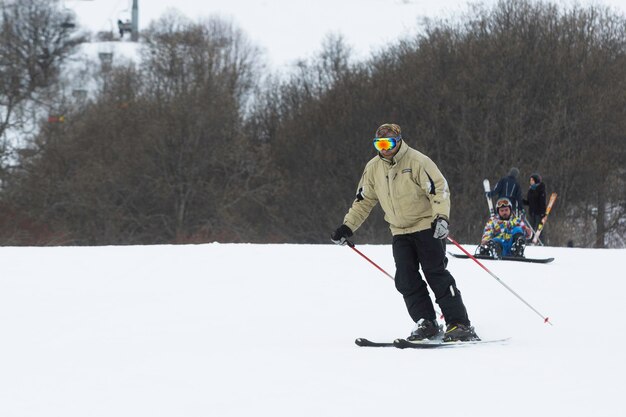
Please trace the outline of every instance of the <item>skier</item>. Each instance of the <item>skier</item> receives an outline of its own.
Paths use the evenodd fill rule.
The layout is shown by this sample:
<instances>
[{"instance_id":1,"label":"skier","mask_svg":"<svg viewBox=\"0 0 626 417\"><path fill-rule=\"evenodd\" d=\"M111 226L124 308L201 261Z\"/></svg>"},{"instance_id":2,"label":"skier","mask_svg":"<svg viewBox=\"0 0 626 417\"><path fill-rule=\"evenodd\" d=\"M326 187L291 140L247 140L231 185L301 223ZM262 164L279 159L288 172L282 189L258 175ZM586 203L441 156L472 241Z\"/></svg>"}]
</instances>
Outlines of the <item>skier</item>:
<instances>
[{"instance_id":1,"label":"skier","mask_svg":"<svg viewBox=\"0 0 626 417\"><path fill-rule=\"evenodd\" d=\"M489 197L497 196L497 198L507 197L512 203L512 208L515 213L518 214L523 210L523 200L521 188L517 180L519 173L519 168L513 167L509 170L508 174L500 179L493 190L485 194Z\"/></svg>"},{"instance_id":2,"label":"skier","mask_svg":"<svg viewBox=\"0 0 626 417\"><path fill-rule=\"evenodd\" d=\"M528 220L535 231L539 224L545 216L546 210L546 196L545 185L542 181L541 177L537 172L531 175L529 180L530 184L526 199L522 200L524 204L529 206L528 215ZM545 241L546 236L544 230L540 238Z\"/></svg>"},{"instance_id":3,"label":"skier","mask_svg":"<svg viewBox=\"0 0 626 417\"><path fill-rule=\"evenodd\" d=\"M479 254L491 256L498 259L502 256L514 256L523 257L526 243L526 238L532 238L532 233L521 218L516 216L512 212L512 203L508 198L502 197L497 200L496 205L496 215L490 218L485 227L479 248Z\"/></svg>"},{"instance_id":4,"label":"skier","mask_svg":"<svg viewBox=\"0 0 626 417\"><path fill-rule=\"evenodd\" d=\"M120 38L123 38L125 33L132 33L132 25L130 21L128 20L127 19L124 23L121 19L118 19L117 23L120 36Z\"/></svg>"},{"instance_id":5,"label":"skier","mask_svg":"<svg viewBox=\"0 0 626 417\"><path fill-rule=\"evenodd\" d=\"M445 318L447 327L443 337L443 341L460 341L479 340L472 326L454 278L446 268L445 239L448 235L450 196L447 182L433 161L425 155L410 147L402 140L400 125L383 123L377 130L373 145L379 153L367 163L357 189L356 197L343 222L331 235L331 240L337 244L347 244L346 240L362 225L375 205L380 202L393 235L392 248L396 266L395 283L397 289L403 296L410 316L416 323L407 341L415 341L430 339L441 334L433 304L428 291L427 282L433 292ZM426 283L419 272L420 265L424 274Z\"/></svg>"}]
</instances>

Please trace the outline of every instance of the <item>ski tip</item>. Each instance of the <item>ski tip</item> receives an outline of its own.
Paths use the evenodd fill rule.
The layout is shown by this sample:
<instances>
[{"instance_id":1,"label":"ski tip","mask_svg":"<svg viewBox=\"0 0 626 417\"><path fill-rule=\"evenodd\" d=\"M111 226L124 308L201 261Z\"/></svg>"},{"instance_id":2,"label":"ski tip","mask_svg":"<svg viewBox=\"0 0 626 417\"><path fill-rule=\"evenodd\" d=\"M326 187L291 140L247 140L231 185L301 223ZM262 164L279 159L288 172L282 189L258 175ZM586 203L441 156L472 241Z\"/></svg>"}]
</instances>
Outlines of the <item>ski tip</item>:
<instances>
[{"instance_id":1,"label":"ski tip","mask_svg":"<svg viewBox=\"0 0 626 417\"><path fill-rule=\"evenodd\" d=\"M368 339L362 338L357 338L354 343L358 346L363 347L393 347L393 343L391 342L375 342Z\"/></svg>"}]
</instances>

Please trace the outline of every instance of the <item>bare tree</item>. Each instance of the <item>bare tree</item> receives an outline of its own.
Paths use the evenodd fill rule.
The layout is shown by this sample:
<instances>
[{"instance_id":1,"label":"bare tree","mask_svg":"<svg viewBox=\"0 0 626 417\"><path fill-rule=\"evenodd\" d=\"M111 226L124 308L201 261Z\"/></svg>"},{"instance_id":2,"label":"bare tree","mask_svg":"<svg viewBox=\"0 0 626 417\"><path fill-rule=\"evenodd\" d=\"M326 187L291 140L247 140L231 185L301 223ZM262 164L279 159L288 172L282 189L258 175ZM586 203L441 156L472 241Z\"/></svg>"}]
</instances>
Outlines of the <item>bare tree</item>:
<instances>
[{"instance_id":1,"label":"bare tree","mask_svg":"<svg viewBox=\"0 0 626 417\"><path fill-rule=\"evenodd\" d=\"M8 1L0 1L0 137L3 137L8 128L24 126L23 104L37 97L37 93L48 87L58 79L61 64L85 38L78 35L70 11L60 9L59 2L50 0L22 0L18 2Z\"/></svg>"},{"instance_id":2,"label":"bare tree","mask_svg":"<svg viewBox=\"0 0 626 417\"><path fill-rule=\"evenodd\" d=\"M301 207L291 230L295 240L325 241L323 230L328 229L328 201L340 201L333 208L335 223L350 201L345 190L349 181L355 185L366 158L360 152L369 148L365 139L378 124L392 120L403 126L405 141L433 158L447 177L452 191L452 228L457 237L469 242L478 240L487 215L481 184L484 177L495 179L506 173L511 166L518 166L525 177L540 170L550 189L561 194L550 223L553 244L566 244L572 233L558 233L561 227L575 220L593 218L595 223L577 227L576 232L595 230L595 245L599 247L624 219L623 171L625 122L625 19L599 7L562 9L554 4L509 0L490 8L475 7L460 20L431 22L420 35L391 46L361 66L344 67L339 76L324 73L333 66L301 66L294 79L284 83L274 120L280 120L270 139L281 146L274 156L293 187L307 192L285 196L291 207ZM366 231L358 235L372 242L383 235ZM578 215L568 209L579 206Z\"/></svg>"},{"instance_id":3,"label":"bare tree","mask_svg":"<svg viewBox=\"0 0 626 417\"><path fill-rule=\"evenodd\" d=\"M245 134L243 129L247 103L257 81L258 53L231 24L217 20L195 23L170 16L157 22L146 31L146 52L139 66L102 68L102 83L93 100L70 111L64 124L46 125L31 146L34 155L22 159L22 169L13 180L10 194L17 204L55 230L67 230L73 242L81 244L126 243L154 243L215 240L237 241L258 239L258 214L268 194L268 185L264 178L269 164L262 141Z\"/></svg>"},{"instance_id":4,"label":"bare tree","mask_svg":"<svg viewBox=\"0 0 626 417\"><path fill-rule=\"evenodd\" d=\"M491 8L476 6L460 19L429 22L418 36L398 42L363 62L353 62L349 48L340 37L327 37L318 56L302 62L286 78L270 77L262 88L259 79L262 70L257 51L231 23L217 19L194 23L170 14L146 31L145 53L139 67L117 67L103 75L102 89L82 106L67 106L71 124L43 124L31 147L20 156L19 167L1 196L10 213L24 213L44 238L88 244L220 241L325 242L351 203L365 163L376 154L370 142L377 126L388 121L402 125L405 142L433 158L450 183L452 198L451 228L456 237L465 242L478 242L487 214L481 184L483 177L495 179L517 165L525 178L539 170L549 190L560 193L549 223L550 244L564 245L571 239L578 246L623 246L626 226L626 136L626 18L598 6L563 8L554 4L521 0L503 0ZM389 231L379 211L358 232L359 241L388 242Z\"/></svg>"}]
</instances>

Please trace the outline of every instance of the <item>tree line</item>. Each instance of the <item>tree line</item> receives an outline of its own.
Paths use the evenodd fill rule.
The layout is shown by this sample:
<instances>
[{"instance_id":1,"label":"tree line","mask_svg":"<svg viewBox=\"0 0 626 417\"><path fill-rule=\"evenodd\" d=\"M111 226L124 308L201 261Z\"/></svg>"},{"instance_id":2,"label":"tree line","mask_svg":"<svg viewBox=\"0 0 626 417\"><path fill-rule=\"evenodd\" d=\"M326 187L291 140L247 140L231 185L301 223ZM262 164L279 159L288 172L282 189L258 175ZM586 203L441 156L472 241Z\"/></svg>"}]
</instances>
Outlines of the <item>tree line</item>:
<instances>
[{"instance_id":1,"label":"tree line","mask_svg":"<svg viewBox=\"0 0 626 417\"><path fill-rule=\"evenodd\" d=\"M406 143L433 158L448 180L452 193L451 232L459 241L478 242L487 214L481 179L497 180L514 165L521 170L520 182L526 191L530 174L539 171L549 190L560 194L548 226L550 244L592 247L623 247L626 225L626 20L622 14L600 6L562 8L552 3L505 0L492 7L475 7L463 17L425 22L418 36L397 42L365 60L355 60L342 37L328 36L315 58L299 62L289 74L268 74L258 48L231 22L216 18L194 22L169 13L142 33L142 55L137 61L94 69L90 77L95 86L86 99L62 92L62 62L83 40L77 30L57 25L55 42L63 46L44 74L36 51L17 68L8 56L20 42L32 42L24 30L17 40L8 36L16 23L7 17L12 5L3 3L0 66L14 69L0 80L0 115L14 123L13 131L29 124L8 116L11 90L19 76L42 81L21 101L34 107L45 94L47 107L64 116L61 124L36 114L30 131L22 130L18 146L3 134L0 200L0 241L3 245L200 243L210 241L328 243L330 233L340 222L352 202L364 164L376 154L370 142L378 125L389 121L401 125ZM378 208L354 237L360 243L389 243L389 230ZM33 7L50 8L50 1L27 0ZM23 69L36 63L30 73Z\"/></svg>"}]
</instances>

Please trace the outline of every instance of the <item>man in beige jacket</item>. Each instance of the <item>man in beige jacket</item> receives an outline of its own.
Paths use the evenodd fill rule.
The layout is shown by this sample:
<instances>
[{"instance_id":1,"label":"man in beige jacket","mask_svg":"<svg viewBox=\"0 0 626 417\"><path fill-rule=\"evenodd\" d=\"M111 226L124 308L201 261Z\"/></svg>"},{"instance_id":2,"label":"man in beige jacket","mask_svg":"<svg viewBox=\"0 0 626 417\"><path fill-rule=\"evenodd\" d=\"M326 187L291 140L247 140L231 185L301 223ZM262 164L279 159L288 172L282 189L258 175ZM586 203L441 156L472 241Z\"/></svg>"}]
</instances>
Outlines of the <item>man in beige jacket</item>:
<instances>
[{"instance_id":1,"label":"man in beige jacket","mask_svg":"<svg viewBox=\"0 0 626 417\"><path fill-rule=\"evenodd\" d=\"M377 129L374 144L379 154L367 163L357 190L356 198L344 219L343 224L330 236L334 243L345 244L350 236L361 226L377 203L381 204L393 236L392 248L396 266L395 283L397 290L403 295L409 314L416 324L407 340L415 342L439 337L440 332L433 303L428 292L426 281L433 292L445 318L447 327L443 337L443 341L456 341L479 340L471 325L460 293L453 277L446 268L445 239L448 235L448 223L450 208L450 195L447 182L433 161L425 155L411 148L402 140L400 127L395 124L384 124ZM420 265L426 282L419 273Z\"/></svg>"}]
</instances>

